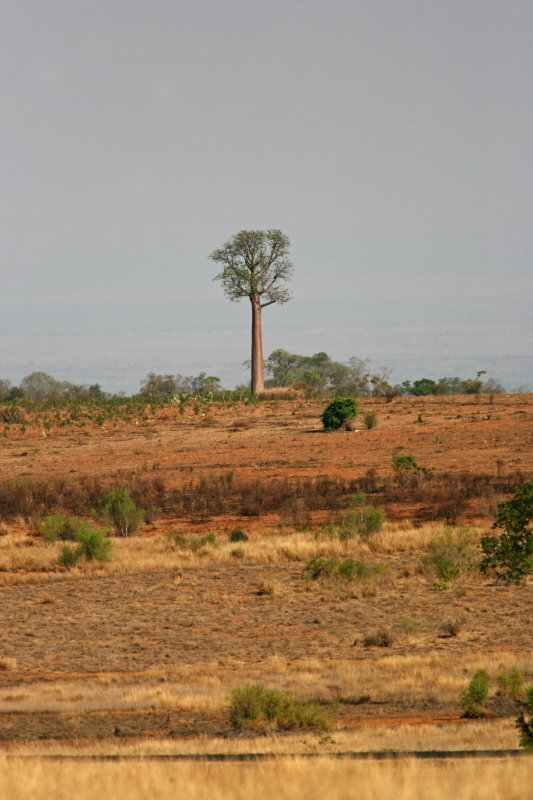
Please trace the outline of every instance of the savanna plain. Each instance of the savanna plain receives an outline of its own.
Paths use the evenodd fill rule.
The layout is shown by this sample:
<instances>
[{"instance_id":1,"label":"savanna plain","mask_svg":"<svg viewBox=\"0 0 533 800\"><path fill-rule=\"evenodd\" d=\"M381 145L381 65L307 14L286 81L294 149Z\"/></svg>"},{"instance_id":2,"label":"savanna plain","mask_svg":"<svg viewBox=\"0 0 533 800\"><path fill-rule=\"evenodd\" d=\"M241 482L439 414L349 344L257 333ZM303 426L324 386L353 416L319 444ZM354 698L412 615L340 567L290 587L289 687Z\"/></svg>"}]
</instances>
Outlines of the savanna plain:
<instances>
[{"instance_id":1,"label":"savanna plain","mask_svg":"<svg viewBox=\"0 0 533 800\"><path fill-rule=\"evenodd\" d=\"M89 797L101 791L119 796L256 797L266 784L274 797L353 797L354 787L366 797L428 797L449 797L525 797L531 785L531 759L528 754L491 760L369 762L338 759L334 754L372 751L518 750L516 719L523 705L517 674L525 686L533 683L531 577L518 586L479 570L481 536L491 530L499 505L533 477L533 394L363 399L359 416L346 429L325 433L320 420L326 401L303 397L270 397L254 402L149 403L106 414L89 404L4 412L0 454L0 797ZM308 718L241 718L231 706L245 686L310 705ZM70 562L64 555L67 540L45 534L73 517L108 533L113 546L103 561L83 553ZM103 514L105 497L125 490L144 517L136 530L118 531ZM152 761L151 755L278 753L281 760L240 763ZM488 672L489 695L471 715L464 697L472 678L479 669ZM124 761L48 760L47 755L130 757Z\"/></svg>"}]
</instances>

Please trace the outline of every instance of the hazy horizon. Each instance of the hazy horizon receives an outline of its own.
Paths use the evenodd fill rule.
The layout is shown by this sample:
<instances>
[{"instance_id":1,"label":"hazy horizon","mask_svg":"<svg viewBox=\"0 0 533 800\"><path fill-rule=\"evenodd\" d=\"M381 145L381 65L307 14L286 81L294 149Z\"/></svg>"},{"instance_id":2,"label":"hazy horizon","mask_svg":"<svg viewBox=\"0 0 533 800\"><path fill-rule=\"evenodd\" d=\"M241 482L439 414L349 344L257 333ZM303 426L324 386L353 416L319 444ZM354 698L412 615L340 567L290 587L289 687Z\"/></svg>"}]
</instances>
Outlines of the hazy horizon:
<instances>
[{"instance_id":1,"label":"hazy horizon","mask_svg":"<svg viewBox=\"0 0 533 800\"><path fill-rule=\"evenodd\" d=\"M249 301L231 304L213 280L217 268L207 257L240 229L279 228L290 237L294 274L290 303L263 312L264 357L278 347L306 355L322 350L340 362L354 355L392 369L392 381L449 375L467 378L484 369L510 389L533 384L532 260L533 112L533 5L525 0L448 0L363 1L275 0L267 5L256 1L171 0L91 0L7 0L3 5L0 57L3 95L1 137L3 191L0 218L0 377L16 382L36 369L76 383L99 383L108 391L136 392L147 373L217 374L227 388L249 381L242 362L250 357Z\"/></svg>"}]
</instances>

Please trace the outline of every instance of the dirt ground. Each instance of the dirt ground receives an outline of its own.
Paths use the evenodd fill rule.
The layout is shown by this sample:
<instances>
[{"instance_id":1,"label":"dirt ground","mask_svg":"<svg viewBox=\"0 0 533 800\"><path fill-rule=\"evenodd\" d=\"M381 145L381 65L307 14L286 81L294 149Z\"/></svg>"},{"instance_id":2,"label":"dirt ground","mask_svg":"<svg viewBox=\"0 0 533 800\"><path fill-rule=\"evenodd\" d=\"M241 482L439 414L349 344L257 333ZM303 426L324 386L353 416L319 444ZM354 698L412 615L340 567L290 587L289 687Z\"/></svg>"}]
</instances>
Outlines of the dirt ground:
<instances>
[{"instance_id":1,"label":"dirt ground","mask_svg":"<svg viewBox=\"0 0 533 800\"><path fill-rule=\"evenodd\" d=\"M521 587L499 585L485 577L475 577L446 591L435 591L414 567L421 553L372 553L368 560L387 568L384 577L370 586L303 579L303 562L198 564L185 568L181 576L166 568L137 574L67 574L59 579L17 583L0 573L0 740L137 736L232 735L227 714L215 701L212 708L147 705L124 707L87 707L85 699L100 687L156 686L189 668L186 684L193 686L196 672L209 695L209 675L220 692L259 676L267 684L269 677L329 702L337 702L336 721L342 727L383 723L457 720L461 713L456 689L430 691L421 679L421 690L413 689L412 678L389 692L378 679L381 669L387 675L420 667L428 659L442 671L471 676L472 667L487 660L494 671L515 663L533 674L531 584ZM208 409L199 413L160 412L153 420L82 429L15 432L0 440L0 478L98 475L102 477L158 473L169 486L230 471L241 478L275 478L326 475L353 478L373 467L381 477L390 476L393 454L411 452L419 464L440 470L468 470L474 473L533 472L533 395L497 395L493 397L400 398L387 405L383 400L361 400L362 408L378 410L378 427L327 434L320 432L320 404L306 400ZM307 664L321 676L293 686L290 664ZM249 535L265 535L276 517L244 519ZM392 640L387 647L365 646L365 637L379 629L390 631ZM494 716L516 716L516 703L494 699L489 709ZM173 521L165 517L143 530L142 536L163 536ZM229 531L240 519L220 517L205 523L208 530ZM74 682L79 688L79 711L73 697L64 711L60 699ZM448 633L448 621L460 620L458 635ZM261 594L265 582L275 588Z\"/></svg>"}]
</instances>

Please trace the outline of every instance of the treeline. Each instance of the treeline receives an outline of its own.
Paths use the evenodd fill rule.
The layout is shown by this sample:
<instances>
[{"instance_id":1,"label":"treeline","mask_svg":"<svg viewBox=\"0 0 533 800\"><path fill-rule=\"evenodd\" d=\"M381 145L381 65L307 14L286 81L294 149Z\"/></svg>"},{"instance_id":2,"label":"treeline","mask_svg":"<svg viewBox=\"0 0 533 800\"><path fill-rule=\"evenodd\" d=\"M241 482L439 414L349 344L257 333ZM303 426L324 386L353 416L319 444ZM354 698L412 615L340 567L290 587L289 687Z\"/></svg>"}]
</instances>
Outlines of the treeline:
<instances>
[{"instance_id":1,"label":"treeline","mask_svg":"<svg viewBox=\"0 0 533 800\"><path fill-rule=\"evenodd\" d=\"M0 379L0 401L7 402L26 400L36 401L47 400L54 400L62 398L84 399L89 398L102 398L108 396L101 388L99 384L87 385L79 385L56 379L47 373L38 371L24 377L19 385L12 385L10 381L5 379Z\"/></svg>"},{"instance_id":2,"label":"treeline","mask_svg":"<svg viewBox=\"0 0 533 800\"><path fill-rule=\"evenodd\" d=\"M390 399L400 396L449 395L461 394L504 393L505 389L499 381L490 377L484 379L485 372L479 371L475 378L443 377L437 380L423 378L394 385L390 381L390 370L385 367L376 372L370 369L370 361L353 356L345 363L334 361L325 351L309 356L290 353L278 348L265 360L265 372L269 376L265 382L265 390L281 388L304 393L309 396L332 396L383 397ZM232 391L224 389L219 378L202 372L195 376L149 373L141 382L139 394L132 396L147 399L201 397L209 399L233 399L250 394L249 386L241 386ZM61 381L44 372L33 372L22 379L19 385L12 385L9 380L0 379L0 402L47 401L66 399L102 399L113 396L103 391L98 383L90 385Z\"/></svg>"},{"instance_id":3,"label":"treeline","mask_svg":"<svg viewBox=\"0 0 533 800\"><path fill-rule=\"evenodd\" d=\"M376 373L369 369L370 360L353 356L345 363L333 361L324 351L310 356L302 356L279 349L272 352L265 363L265 370L269 377L264 386L305 388L329 395L366 397L375 396L383 396L391 398L397 396L447 395L462 394L505 393L503 385L494 378L481 379L486 371L479 371L474 379L462 379L458 377L442 377L436 381L426 378L394 385L390 384L390 370L385 367Z\"/></svg>"}]
</instances>

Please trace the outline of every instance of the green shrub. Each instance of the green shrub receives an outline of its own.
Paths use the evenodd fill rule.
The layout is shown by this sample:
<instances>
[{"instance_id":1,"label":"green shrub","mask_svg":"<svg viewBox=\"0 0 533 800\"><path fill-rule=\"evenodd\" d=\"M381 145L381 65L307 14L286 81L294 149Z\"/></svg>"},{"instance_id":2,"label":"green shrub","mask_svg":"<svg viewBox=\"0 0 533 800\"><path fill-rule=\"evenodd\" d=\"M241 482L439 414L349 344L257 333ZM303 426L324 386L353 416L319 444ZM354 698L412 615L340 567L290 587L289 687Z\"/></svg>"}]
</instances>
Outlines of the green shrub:
<instances>
[{"instance_id":1,"label":"green shrub","mask_svg":"<svg viewBox=\"0 0 533 800\"><path fill-rule=\"evenodd\" d=\"M246 533L240 528L236 526L231 532L229 536L229 541L234 543L237 542L243 542L248 541L248 537Z\"/></svg>"},{"instance_id":2,"label":"green shrub","mask_svg":"<svg viewBox=\"0 0 533 800\"><path fill-rule=\"evenodd\" d=\"M84 520L76 516L71 516L67 517L58 514L45 517L42 533L42 537L46 542L65 541L76 541L79 532L88 529L93 529Z\"/></svg>"},{"instance_id":3,"label":"green shrub","mask_svg":"<svg viewBox=\"0 0 533 800\"><path fill-rule=\"evenodd\" d=\"M80 544L81 554L89 560L107 561L110 559L113 547L113 542L105 536L100 530L94 529L88 529L79 532L77 537Z\"/></svg>"},{"instance_id":4,"label":"green shrub","mask_svg":"<svg viewBox=\"0 0 533 800\"><path fill-rule=\"evenodd\" d=\"M348 581L352 581L356 579L363 579L384 573L387 569L381 565L369 566L360 561L354 560L350 558L340 561L334 557L328 558L318 555L308 561L304 570L304 574L311 579L316 579L322 576L340 578Z\"/></svg>"},{"instance_id":5,"label":"green shrub","mask_svg":"<svg viewBox=\"0 0 533 800\"><path fill-rule=\"evenodd\" d=\"M238 729L249 728L254 730L275 728L283 730L300 729L308 729L316 731L325 731L331 727L331 711L320 706L303 700L295 693L266 688L261 684L247 684L236 688L229 694L228 703L230 720L233 727Z\"/></svg>"},{"instance_id":6,"label":"green shrub","mask_svg":"<svg viewBox=\"0 0 533 800\"><path fill-rule=\"evenodd\" d=\"M69 568L75 566L81 557L82 553L80 547L75 550L69 546L64 545L62 549L58 560L61 565Z\"/></svg>"},{"instance_id":7,"label":"green shrub","mask_svg":"<svg viewBox=\"0 0 533 800\"><path fill-rule=\"evenodd\" d=\"M327 406L322 415L322 420L324 431L332 431L340 429L347 421L356 417L359 410L358 405L353 398L341 397L337 397Z\"/></svg>"},{"instance_id":8,"label":"green shrub","mask_svg":"<svg viewBox=\"0 0 533 800\"><path fill-rule=\"evenodd\" d=\"M364 417L364 422L366 429L370 429L374 428L377 424L378 420L378 416L376 410L373 410L365 412Z\"/></svg>"},{"instance_id":9,"label":"green shrub","mask_svg":"<svg viewBox=\"0 0 533 800\"><path fill-rule=\"evenodd\" d=\"M470 682L469 686L460 693L460 700L465 717L474 718L481 717L486 714L484 707L485 702L488 696L490 677L486 669L481 669L476 671Z\"/></svg>"},{"instance_id":10,"label":"green shrub","mask_svg":"<svg viewBox=\"0 0 533 800\"><path fill-rule=\"evenodd\" d=\"M351 497L350 504L351 509L349 513L340 517L338 529L339 540L343 541L358 536L363 539L367 539L374 533L380 531L385 520L385 515L383 511L369 504L366 504L366 494L360 491L355 495Z\"/></svg>"},{"instance_id":11,"label":"green shrub","mask_svg":"<svg viewBox=\"0 0 533 800\"><path fill-rule=\"evenodd\" d=\"M427 547L428 554L421 559L421 566L424 573L429 577L435 580L434 588L441 589L446 589L450 587L451 581L467 570L473 568L475 551L472 545L472 536L467 530L461 529L454 531L448 529L441 535L435 536L428 542Z\"/></svg>"},{"instance_id":12,"label":"green shrub","mask_svg":"<svg viewBox=\"0 0 533 800\"><path fill-rule=\"evenodd\" d=\"M503 529L499 536L486 534L480 541L484 555L480 565L483 572L493 568L497 577L507 583L522 583L526 576L533 571L533 482L528 482L522 487L515 490L514 498L504 503L499 504L497 517L492 529Z\"/></svg>"},{"instance_id":13,"label":"green shrub","mask_svg":"<svg viewBox=\"0 0 533 800\"><path fill-rule=\"evenodd\" d=\"M498 686L498 690L497 695L505 697L510 697L514 699L518 699L522 696L523 692L524 676L520 669L515 666L506 671L499 674L497 678Z\"/></svg>"},{"instance_id":14,"label":"green shrub","mask_svg":"<svg viewBox=\"0 0 533 800\"><path fill-rule=\"evenodd\" d=\"M83 556L88 560L108 561L111 557L113 542L105 536L103 532L84 523L84 527L79 529L76 535L79 546L75 549L67 545L63 546L59 558L59 563L66 567L73 567Z\"/></svg>"},{"instance_id":15,"label":"green shrub","mask_svg":"<svg viewBox=\"0 0 533 800\"><path fill-rule=\"evenodd\" d=\"M533 717L526 720L524 712L521 712L516 721L516 725L520 733L519 745L527 750L533 751Z\"/></svg>"},{"instance_id":16,"label":"green shrub","mask_svg":"<svg viewBox=\"0 0 533 800\"><path fill-rule=\"evenodd\" d=\"M188 550L193 553L197 553L206 552L208 546L218 547L218 542L214 533L208 533L202 536L192 535L188 535L182 531L178 530L167 535L167 540L171 546L175 547L181 550Z\"/></svg>"},{"instance_id":17,"label":"green shrub","mask_svg":"<svg viewBox=\"0 0 533 800\"><path fill-rule=\"evenodd\" d=\"M116 535L121 536L128 536L136 532L142 524L144 517L144 510L137 508L127 489L110 492L103 501L101 510L103 518L112 525Z\"/></svg>"},{"instance_id":18,"label":"green shrub","mask_svg":"<svg viewBox=\"0 0 533 800\"><path fill-rule=\"evenodd\" d=\"M520 733L520 737L519 744L527 750L533 750L533 716L531 716L533 713L533 686L529 686L526 690L525 695L525 706L528 713L529 711L529 719L526 719L524 711L520 713L516 721L516 725Z\"/></svg>"},{"instance_id":19,"label":"green shrub","mask_svg":"<svg viewBox=\"0 0 533 800\"><path fill-rule=\"evenodd\" d=\"M422 481L428 481L432 479L433 475L433 471L425 467L419 466L412 455L408 454L398 454L393 457L392 462L396 482L403 488L411 487L418 484Z\"/></svg>"},{"instance_id":20,"label":"green shrub","mask_svg":"<svg viewBox=\"0 0 533 800\"><path fill-rule=\"evenodd\" d=\"M337 574L338 560L334 558L325 558L319 554L315 557L309 560L307 563L304 571L309 578L316 579L324 575L329 576L333 576Z\"/></svg>"}]
</instances>

